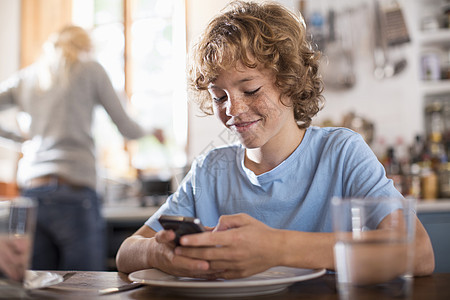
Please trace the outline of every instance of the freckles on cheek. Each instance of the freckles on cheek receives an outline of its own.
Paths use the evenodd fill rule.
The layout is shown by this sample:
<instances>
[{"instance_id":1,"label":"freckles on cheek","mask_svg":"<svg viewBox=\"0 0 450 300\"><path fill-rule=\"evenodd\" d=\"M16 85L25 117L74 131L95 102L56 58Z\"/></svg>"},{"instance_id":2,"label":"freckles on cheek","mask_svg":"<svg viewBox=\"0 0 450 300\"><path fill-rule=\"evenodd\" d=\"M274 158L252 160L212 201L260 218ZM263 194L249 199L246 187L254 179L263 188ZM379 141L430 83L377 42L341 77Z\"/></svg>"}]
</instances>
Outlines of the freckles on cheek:
<instances>
[{"instance_id":1,"label":"freckles on cheek","mask_svg":"<svg viewBox=\"0 0 450 300\"><path fill-rule=\"evenodd\" d=\"M270 118L268 117L272 116L278 112L278 108L275 106L271 105L267 103L263 103L265 104L259 106L258 109L258 114L264 118L265 119Z\"/></svg>"},{"instance_id":2,"label":"freckles on cheek","mask_svg":"<svg viewBox=\"0 0 450 300\"><path fill-rule=\"evenodd\" d=\"M284 114L285 116L287 111L292 111L293 114L293 107L284 105L280 100L273 100L265 99L269 101L266 101L260 105L260 109L259 110L260 114L266 117L270 117L272 119L278 119L283 117Z\"/></svg>"}]
</instances>

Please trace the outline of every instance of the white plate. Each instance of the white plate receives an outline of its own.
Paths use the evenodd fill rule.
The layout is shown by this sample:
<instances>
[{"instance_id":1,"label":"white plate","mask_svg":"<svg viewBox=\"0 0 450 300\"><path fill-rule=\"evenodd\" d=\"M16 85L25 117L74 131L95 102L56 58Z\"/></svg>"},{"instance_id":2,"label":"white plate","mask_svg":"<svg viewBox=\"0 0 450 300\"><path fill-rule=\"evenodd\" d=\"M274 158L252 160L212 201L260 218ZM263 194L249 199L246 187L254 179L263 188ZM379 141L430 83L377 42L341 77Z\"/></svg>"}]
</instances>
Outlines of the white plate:
<instances>
[{"instance_id":1,"label":"white plate","mask_svg":"<svg viewBox=\"0 0 450 300\"><path fill-rule=\"evenodd\" d=\"M285 267L275 267L263 272L243 279L227 280L214 280L210 281L206 280L184 277L176 277L155 269L150 269L133 272L129 276L130 280L154 286L170 288L171 292L188 296L203 297L236 297L271 294L279 292L296 282L312 279L322 276L327 271L324 269L305 269Z\"/></svg>"},{"instance_id":2,"label":"white plate","mask_svg":"<svg viewBox=\"0 0 450 300\"><path fill-rule=\"evenodd\" d=\"M27 270L25 275L25 279L24 286L27 289L35 289L48 287L59 283L63 281L63 277L62 276L58 274L45 271L39 271Z\"/></svg>"}]
</instances>

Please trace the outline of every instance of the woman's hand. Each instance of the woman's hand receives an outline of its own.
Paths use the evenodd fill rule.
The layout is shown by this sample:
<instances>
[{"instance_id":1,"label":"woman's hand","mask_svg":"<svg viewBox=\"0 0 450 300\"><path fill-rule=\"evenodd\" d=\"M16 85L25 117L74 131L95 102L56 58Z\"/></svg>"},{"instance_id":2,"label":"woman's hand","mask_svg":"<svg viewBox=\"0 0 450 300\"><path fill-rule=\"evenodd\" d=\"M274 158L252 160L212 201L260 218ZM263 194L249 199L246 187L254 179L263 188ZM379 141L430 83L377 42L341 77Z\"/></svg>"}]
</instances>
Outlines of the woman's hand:
<instances>
[{"instance_id":1,"label":"woman's hand","mask_svg":"<svg viewBox=\"0 0 450 300\"><path fill-rule=\"evenodd\" d=\"M166 143L165 142L165 135L163 130L158 128L153 130L152 135L162 144Z\"/></svg>"},{"instance_id":2,"label":"woman's hand","mask_svg":"<svg viewBox=\"0 0 450 300\"><path fill-rule=\"evenodd\" d=\"M183 258L198 262L197 260L205 261L209 261L209 276L213 276L226 279L247 277L266 270L269 268L281 264L278 260L280 254L278 249L281 245L277 241L277 231L271 228L259 221L245 214L239 214L235 215L229 215L220 217L219 222L212 232L184 236L180 239L181 247L177 247L174 252L179 259Z\"/></svg>"}]
</instances>

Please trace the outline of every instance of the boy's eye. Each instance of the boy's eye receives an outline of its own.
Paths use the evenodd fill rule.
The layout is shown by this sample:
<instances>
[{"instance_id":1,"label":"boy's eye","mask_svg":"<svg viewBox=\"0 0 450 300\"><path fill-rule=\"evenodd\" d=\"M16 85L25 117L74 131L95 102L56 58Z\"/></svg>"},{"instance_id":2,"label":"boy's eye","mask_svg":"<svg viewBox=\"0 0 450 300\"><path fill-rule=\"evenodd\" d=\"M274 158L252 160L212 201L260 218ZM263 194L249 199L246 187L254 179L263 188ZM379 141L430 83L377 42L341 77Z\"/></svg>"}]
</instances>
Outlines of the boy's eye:
<instances>
[{"instance_id":1,"label":"boy's eye","mask_svg":"<svg viewBox=\"0 0 450 300\"><path fill-rule=\"evenodd\" d=\"M260 87L256 89L251 91L245 92L244 93L244 94L249 95L253 95L257 93L261 88L262 87Z\"/></svg>"},{"instance_id":2,"label":"boy's eye","mask_svg":"<svg viewBox=\"0 0 450 300\"><path fill-rule=\"evenodd\" d=\"M225 95L221 97L213 97L213 100L216 102L221 102L225 100L227 96Z\"/></svg>"}]
</instances>

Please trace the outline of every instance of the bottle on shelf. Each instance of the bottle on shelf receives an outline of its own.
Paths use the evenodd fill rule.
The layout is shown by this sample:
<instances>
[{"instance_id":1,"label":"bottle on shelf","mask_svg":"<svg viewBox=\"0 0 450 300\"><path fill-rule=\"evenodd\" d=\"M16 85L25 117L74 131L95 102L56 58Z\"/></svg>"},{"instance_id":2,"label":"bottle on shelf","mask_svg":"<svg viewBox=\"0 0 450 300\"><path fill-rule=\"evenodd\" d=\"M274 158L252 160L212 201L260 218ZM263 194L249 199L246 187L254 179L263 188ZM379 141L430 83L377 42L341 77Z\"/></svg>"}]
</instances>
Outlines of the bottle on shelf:
<instances>
[{"instance_id":1,"label":"bottle on shelf","mask_svg":"<svg viewBox=\"0 0 450 300\"><path fill-rule=\"evenodd\" d=\"M421 163L421 171L420 175L421 181L421 198L424 200L433 200L438 198L438 177L436 173L431 166L431 161L427 160L422 162Z\"/></svg>"},{"instance_id":2,"label":"bottle on shelf","mask_svg":"<svg viewBox=\"0 0 450 300\"><path fill-rule=\"evenodd\" d=\"M441 198L445 198L449 199L450 197L450 163L448 162L442 164L439 173L439 197Z\"/></svg>"},{"instance_id":3,"label":"bottle on shelf","mask_svg":"<svg viewBox=\"0 0 450 300\"><path fill-rule=\"evenodd\" d=\"M437 51L431 51L429 50L421 54L421 79L425 81L437 81L441 79L441 70L439 54Z\"/></svg>"},{"instance_id":4,"label":"bottle on shelf","mask_svg":"<svg viewBox=\"0 0 450 300\"><path fill-rule=\"evenodd\" d=\"M413 143L410 148L410 163L412 164L416 164L422 160L422 155L424 151L424 145L422 136L418 135L416 135L416 136Z\"/></svg>"},{"instance_id":5,"label":"bottle on shelf","mask_svg":"<svg viewBox=\"0 0 450 300\"><path fill-rule=\"evenodd\" d=\"M387 177L392 180L395 187L399 192L403 194L403 177L401 165L396 156L395 149L393 146L387 148L386 158L384 163Z\"/></svg>"},{"instance_id":6,"label":"bottle on shelf","mask_svg":"<svg viewBox=\"0 0 450 300\"><path fill-rule=\"evenodd\" d=\"M422 190L421 185L421 179L420 175L421 169L419 165L420 164L414 163L410 165L410 174L409 172L407 183L408 183L407 188L407 196L410 196L420 200L421 197Z\"/></svg>"}]
</instances>

